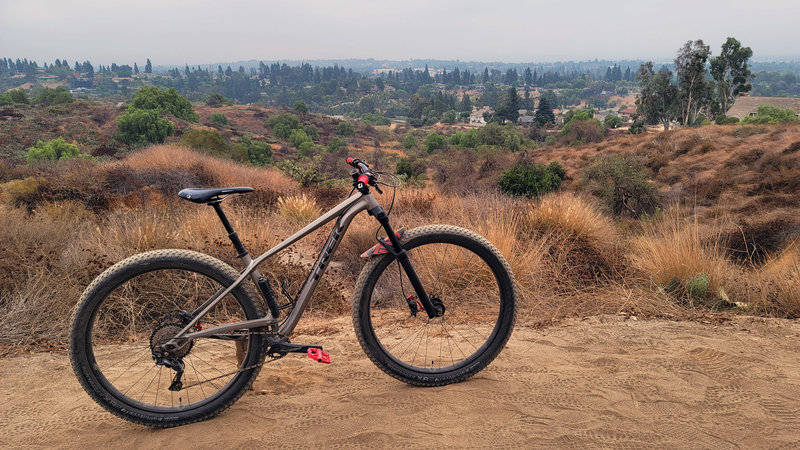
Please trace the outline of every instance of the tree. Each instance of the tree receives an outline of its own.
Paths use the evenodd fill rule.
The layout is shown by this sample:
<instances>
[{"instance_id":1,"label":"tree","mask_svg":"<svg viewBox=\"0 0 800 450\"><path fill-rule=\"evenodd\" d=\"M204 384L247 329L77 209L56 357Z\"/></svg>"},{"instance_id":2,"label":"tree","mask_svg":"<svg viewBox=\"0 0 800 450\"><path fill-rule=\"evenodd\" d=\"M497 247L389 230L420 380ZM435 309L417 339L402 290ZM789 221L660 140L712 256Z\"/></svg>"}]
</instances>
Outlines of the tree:
<instances>
[{"instance_id":1,"label":"tree","mask_svg":"<svg viewBox=\"0 0 800 450\"><path fill-rule=\"evenodd\" d=\"M539 104L536 110L534 120L538 126L544 126L549 123L555 123L555 116L551 105L546 97L542 96L539 101Z\"/></svg>"},{"instance_id":2,"label":"tree","mask_svg":"<svg viewBox=\"0 0 800 450\"><path fill-rule=\"evenodd\" d=\"M432 153L436 150L442 150L446 148L447 142L445 136L434 132L429 134L426 138L425 143L427 152Z\"/></svg>"},{"instance_id":3,"label":"tree","mask_svg":"<svg viewBox=\"0 0 800 450\"><path fill-rule=\"evenodd\" d=\"M151 74L152 72L152 65L150 60L149 57L146 61L146 64L144 69L144 73Z\"/></svg>"},{"instance_id":4,"label":"tree","mask_svg":"<svg viewBox=\"0 0 800 450\"><path fill-rule=\"evenodd\" d=\"M0 94L0 106L10 105L17 104L29 104L30 101L26 92L23 88L8 91Z\"/></svg>"},{"instance_id":5,"label":"tree","mask_svg":"<svg viewBox=\"0 0 800 450\"><path fill-rule=\"evenodd\" d=\"M740 42L734 38L728 37L726 41L722 46L720 56L710 59L711 77L717 82L717 91L722 113L726 113L728 109L738 96L751 90L753 85L748 82L752 77L752 73L749 69L748 62L753 53L750 47L742 47Z\"/></svg>"},{"instance_id":6,"label":"tree","mask_svg":"<svg viewBox=\"0 0 800 450\"><path fill-rule=\"evenodd\" d=\"M329 142L328 149L328 153L335 153L339 152L339 150L343 148L347 149L347 141L337 136L336 136Z\"/></svg>"},{"instance_id":7,"label":"tree","mask_svg":"<svg viewBox=\"0 0 800 450\"><path fill-rule=\"evenodd\" d=\"M498 181L498 185L503 193L516 196L537 197L556 190L561 184L565 177L565 172L562 166L557 162L552 162L548 165L527 162L516 165L502 172L501 176Z\"/></svg>"},{"instance_id":8,"label":"tree","mask_svg":"<svg viewBox=\"0 0 800 450\"><path fill-rule=\"evenodd\" d=\"M472 102L470 97L469 94L465 93L462 98L459 111L463 112L470 113L472 112Z\"/></svg>"},{"instance_id":9,"label":"tree","mask_svg":"<svg viewBox=\"0 0 800 450\"><path fill-rule=\"evenodd\" d=\"M130 108L144 110L150 110L158 112L160 114L170 114L178 118L194 122L198 121L199 117L194 111L189 101L178 93L174 88L169 88L163 91L153 86L146 86L138 90L130 105Z\"/></svg>"},{"instance_id":10,"label":"tree","mask_svg":"<svg viewBox=\"0 0 800 450\"><path fill-rule=\"evenodd\" d=\"M117 123L118 131L115 137L122 142L131 145L145 145L149 143L162 143L166 137L175 133L175 126L169 121L161 117L157 110L150 110L133 108L129 108L126 112L117 118Z\"/></svg>"},{"instance_id":11,"label":"tree","mask_svg":"<svg viewBox=\"0 0 800 450\"><path fill-rule=\"evenodd\" d=\"M403 141L403 145L406 150L410 150L416 147L417 145L417 140L415 136L411 135L407 135L404 139Z\"/></svg>"},{"instance_id":12,"label":"tree","mask_svg":"<svg viewBox=\"0 0 800 450\"><path fill-rule=\"evenodd\" d=\"M796 111L792 109L783 109L769 105L762 105L757 107L757 114L754 116L746 116L741 122L746 124L750 123L759 124L795 123L800 121Z\"/></svg>"},{"instance_id":13,"label":"tree","mask_svg":"<svg viewBox=\"0 0 800 450\"><path fill-rule=\"evenodd\" d=\"M293 108L294 111L301 114L307 114L309 111L308 107L304 101L300 100L299 100L294 103Z\"/></svg>"},{"instance_id":14,"label":"tree","mask_svg":"<svg viewBox=\"0 0 800 450\"><path fill-rule=\"evenodd\" d=\"M678 98L681 114L681 122L684 126L693 124L701 108L708 105L711 99L712 85L706 81L706 63L710 54L710 47L704 44L702 40L693 41L687 41L680 50L675 60L676 73L678 85Z\"/></svg>"},{"instance_id":15,"label":"tree","mask_svg":"<svg viewBox=\"0 0 800 450\"><path fill-rule=\"evenodd\" d=\"M497 106L495 116L500 122L507 122L516 123L519 116L519 97L514 87L510 87L501 97Z\"/></svg>"},{"instance_id":16,"label":"tree","mask_svg":"<svg viewBox=\"0 0 800 450\"><path fill-rule=\"evenodd\" d=\"M134 74L139 74L140 72L138 66L136 62L134 62Z\"/></svg>"},{"instance_id":17,"label":"tree","mask_svg":"<svg viewBox=\"0 0 800 450\"><path fill-rule=\"evenodd\" d=\"M637 74L637 79L641 87L641 92L636 101L637 111L649 125L661 123L667 131L671 122L677 117L679 110L677 88L670 83L671 73L668 69L664 68L655 73L652 61L641 65Z\"/></svg>"},{"instance_id":18,"label":"tree","mask_svg":"<svg viewBox=\"0 0 800 450\"><path fill-rule=\"evenodd\" d=\"M73 95L63 87L61 86L53 89L47 87L43 88L41 92L33 98L33 103L38 104L52 105L55 104L66 104L74 101Z\"/></svg>"}]
</instances>

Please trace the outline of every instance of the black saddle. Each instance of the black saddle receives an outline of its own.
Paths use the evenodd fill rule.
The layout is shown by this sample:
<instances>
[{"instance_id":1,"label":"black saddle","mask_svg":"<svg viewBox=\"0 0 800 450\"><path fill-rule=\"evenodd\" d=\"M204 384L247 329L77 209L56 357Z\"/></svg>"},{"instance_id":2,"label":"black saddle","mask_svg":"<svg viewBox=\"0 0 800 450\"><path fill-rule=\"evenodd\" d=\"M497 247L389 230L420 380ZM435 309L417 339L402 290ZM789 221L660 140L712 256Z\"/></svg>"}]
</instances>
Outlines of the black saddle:
<instances>
[{"instance_id":1,"label":"black saddle","mask_svg":"<svg viewBox=\"0 0 800 450\"><path fill-rule=\"evenodd\" d=\"M221 201L225 196L240 193L248 193L253 191L253 188L249 187L229 187L225 188L187 188L182 190L177 194L180 198L188 200L195 203L208 203L216 201Z\"/></svg>"}]
</instances>

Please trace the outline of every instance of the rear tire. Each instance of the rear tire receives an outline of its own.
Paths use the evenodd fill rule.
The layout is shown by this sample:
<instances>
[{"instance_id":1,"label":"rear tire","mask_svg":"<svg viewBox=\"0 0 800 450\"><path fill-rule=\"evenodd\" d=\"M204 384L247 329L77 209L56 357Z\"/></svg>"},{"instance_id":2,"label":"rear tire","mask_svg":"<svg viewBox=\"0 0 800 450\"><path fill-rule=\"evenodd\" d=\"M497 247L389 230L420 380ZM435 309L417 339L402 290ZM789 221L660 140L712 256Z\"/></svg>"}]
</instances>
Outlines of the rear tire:
<instances>
[{"instance_id":1,"label":"rear tire","mask_svg":"<svg viewBox=\"0 0 800 450\"><path fill-rule=\"evenodd\" d=\"M516 285L510 267L500 252L484 238L470 231L453 226L433 225L414 229L404 235L401 241L429 297L440 299L445 308L445 315L430 319L424 309L415 312L407 297L416 293L392 254L371 258L360 274L354 294L353 318L356 334L362 347L372 361L387 374L407 383L420 386L440 386L465 380L483 369L499 354L511 335L516 313Z\"/></svg>"},{"instance_id":2,"label":"rear tire","mask_svg":"<svg viewBox=\"0 0 800 450\"><path fill-rule=\"evenodd\" d=\"M191 312L220 289L231 285L239 275L232 267L211 256L184 250L157 250L136 255L116 264L97 277L83 293L73 318L70 342L70 358L74 372L88 394L105 409L128 421L155 427L171 427L207 419L218 414L239 399L257 376L265 356L265 328L252 329L237 341L198 337L182 349L179 358L185 365L182 390L174 391L167 390L176 373L174 369L156 363L153 354L153 341L163 342L182 328L180 311ZM249 284L241 283L200 320L203 326L260 318L264 314Z\"/></svg>"}]
</instances>

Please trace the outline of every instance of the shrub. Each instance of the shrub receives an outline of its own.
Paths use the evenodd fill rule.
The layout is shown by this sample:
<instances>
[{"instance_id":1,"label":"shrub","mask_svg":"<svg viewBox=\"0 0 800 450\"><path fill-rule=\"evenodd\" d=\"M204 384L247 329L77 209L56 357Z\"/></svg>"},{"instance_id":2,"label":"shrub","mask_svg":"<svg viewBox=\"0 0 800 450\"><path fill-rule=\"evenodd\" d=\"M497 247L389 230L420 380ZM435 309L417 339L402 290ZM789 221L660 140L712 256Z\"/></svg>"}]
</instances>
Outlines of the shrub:
<instances>
[{"instance_id":1,"label":"shrub","mask_svg":"<svg viewBox=\"0 0 800 450\"><path fill-rule=\"evenodd\" d=\"M291 113L284 113L271 116L267 119L267 124L272 130L273 136L283 139L289 139L292 130L301 128L300 122L297 116Z\"/></svg>"},{"instance_id":2,"label":"shrub","mask_svg":"<svg viewBox=\"0 0 800 450\"><path fill-rule=\"evenodd\" d=\"M179 144L188 147L217 156L229 156L230 150L227 144L220 134L216 131L205 129L191 129L183 134Z\"/></svg>"},{"instance_id":3,"label":"shrub","mask_svg":"<svg viewBox=\"0 0 800 450\"><path fill-rule=\"evenodd\" d=\"M606 128L615 129L622 125L624 123L622 119L618 116L613 114L608 114L604 119L603 123Z\"/></svg>"},{"instance_id":4,"label":"shrub","mask_svg":"<svg viewBox=\"0 0 800 450\"><path fill-rule=\"evenodd\" d=\"M479 129L478 134L478 145L502 145L505 140L503 133L503 127L496 123L492 122Z\"/></svg>"},{"instance_id":5,"label":"shrub","mask_svg":"<svg viewBox=\"0 0 800 450\"><path fill-rule=\"evenodd\" d=\"M347 141L337 136L330 141L328 148L328 153L336 153L343 148L347 148Z\"/></svg>"},{"instance_id":6,"label":"shrub","mask_svg":"<svg viewBox=\"0 0 800 450\"><path fill-rule=\"evenodd\" d=\"M446 148L447 142L445 136L437 133L430 133L426 138L425 143L426 149L428 153L432 153L436 150L442 150Z\"/></svg>"},{"instance_id":7,"label":"shrub","mask_svg":"<svg viewBox=\"0 0 800 450\"><path fill-rule=\"evenodd\" d=\"M261 166L271 164L273 161L273 155L272 148L268 143L252 140L248 137L243 137L238 145L242 145L245 149L247 155L247 159L251 164Z\"/></svg>"},{"instance_id":8,"label":"shrub","mask_svg":"<svg viewBox=\"0 0 800 450\"><path fill-rule=\"evenodd\" d=\"M224 105L233 105L233 100L227 98L222 95L217 93L213 93L208 96L205 101L205 105L213 107L218 107Z\"/></svg>"},{"instance_id":9,"label":"shrub","mask_svg":"<svg viewBox=\"0 0 800 450\"><path fill-rule=\"evenodd\" d=\"M739 122L739 119L736 117L728 117L724 114L720 114L715 117L715 123L719 125L735 124Z\"/></svg>"},{"instance_id":10,"label":"shrub","mask_svg":"<svg viewBox=\"0 0 800 450\"><path fill-rule=\"evenodd\" d=\"M307 143L313 143L310 137L301 129L293 129L290 133L289 140L292 147L299 149L302 144Z\"/></svg>"},{"instance_id":11,"label":"shrub","mask_svg":"<svg viewBox=\"0 0 800 450\"><path fill-rule=\"evenodd\" d=\"M579 114L576 114L574 118L564 125L559 134L559 140L564 143L572 143L576 142L583 143L594 143L602 141L605 132L603 126L599 120L591 118L583 119L579 118Z\"/></svg>"},{"instance_id":12,"label":"shrub","mask_svg":"<svg viewBox=\"0 0 800 450\"><path fill-rule=\"evenodd\" d=\"M27 149L27 163L31 164L42 161L48 161L65 160L78 157L88 158L92 158L90 154L81 153L76 145L67 143L63 138L57 138L46 142L38 141L36 145Z\"/></svg>"},{"instance_id":13,"label":"shrub","mask_svg":"<svg viewBox=\"0 0 800 450\"><path fill-rule=\"evenodd\" d=\"M355 128L353 124L349 122L343 121L338 123L335 129L335 134L340 136L351 137L355 135Z\"/></svg>"},{"instance_id":14,"label":"shrub","mask_svg":"<svg viewBox=\"0 0 800 450\"><path fill-rule=\"evenodd\" d=\"M162 143L169 136L175 133L175 126L169 121L160 117L158 111L129 108L126 112L117 118L117 126L118 130L115 136L119 141L131 145L145 145L149 143Z\"/></svg>"},{"instance_id":15,"label":"shrub","mask_svg":"<svg viewBox=\"0 0 800 450\"><path fill-rule=\"evenodd\" d=\"M21 88L19 89L11 90L0 94L0 106L4 106L16 104L29 104L30 101L25 90Z\"/></svg>"},{"instance_id":16,"label":"shrub","mask_svg":"<svg viewBox=\"0 0 800 450\"><path fill-rule=\"evenodd\" d=\"M42 178L29 177L22 179L12 180L4 184L0 185L0 192L5 201L15 206L25 206L30 208L37 203L41 193L41 184L46 180Z\"/></svg>"},{"instance_id":17,"label":"shrub","mask_svg":"<svg viewBox=\"0 0 800 450\"><path fill-rule=\"evenodd\" d=\"M54 89L45 87L41 92L34 97L33 102L37 104L53 105L56 104L67 104L74 101L72 94L63 87L60 86Z\"/></svg>"},{"instance_id":18,"label":"shrub","mask_svg":"<svg viewBox=\"0 0 800 450\"><path fill-rule=\"evenodd\" d=\"M606 156L602 157L584 172L583 183L592 194L602 199L611 212L616 216L627 215L634 217L638 217L644 214L652 214L659 208L660 196L656 188L650 182L645 168L639 161L631 157Z\"/></svg>"},{"instance_id":19,"label":"shrub","mask_svg":"<svg viewBox=\"0 0 800 450\"><path fill-rule=\"evenodd\" d=\"M324 147L318 146L310 141L304 141L297 147L299 156L307 158L311 158L318 154L320 149Z\"/></svg>"},{"instance_id":20,"label":"shrub","mask_svg":"<svg viewBox=\"0 0 800 450\"><path fill-rule=\"evenodd\" d=\"M403 145L406 150L410 150L416 147L417 145L417 141L416 137L412 135L409 135L405 137L403 141Z\"/></svg>"},{"instance_id":21,"label":"shrub","mask_svg":"<svg viewBox=\"0 0 800 450\"><path fill-rule=\"evenodd\" d=\"M457 132L450 136L449 143L454 146L464 147L471 148L476 148L478 144L478 131L474 129L464 132Z\"/></svg>"},{"instance_id":22,"label":"shrub","mask_svg":"<svg viewBox=\"0 0 800 450\"><path fill-rule=\"evenodd\" d=\"M634 135L639 134L646 132L646 128L645 123L643 119L635 119L629 128L629 133Z\"/></svg>"},{"instance_id":23,"label":"shrub","mask_svg":"<svg viewBox=\"0 0 800 450\"><path fill-rule=\"evenodd\" d=\"M303 131L314 141L318 140L319 138L319 132L317 127L313 124L309 124L304 126L303 127Z\"/></svg>"},{"instance_id":24,"label":"shrub","mask_svg":"<svg viewBox=\"0 0 800 450\"><path fill-rule=\"evenodd\" d=\"M391 122L391 120L381 114L377 113L367 113L362 116L361 119L363 122L372 125L389 125Z\"/></svg>"},{"instance_id":25,"label":"shrub","mask_svg":"<svg viewBox=\"0 0 800 450\"><path fill-rule=\"evenodd\" d=\"M407 179L413 178L425 172L426 166L424 160L408 158L400 158L396 164L395 173L399 175L405 175Z\"/></svg>"},{"instance_id":26,"label":"shrub","mask_svg":"<svg viewBox=\"0 0 800 450\"><path fill-rule=\"evenodd\" d=\"M300 114L307 114L309 111L307 104L303 101L299 100L294 103L293 108L294 111Z\"/></svg>"},{"instance_id":27,"label":"shrub","mask_svg":"<svg viewBox=\"0 0 800 450\"><path fill-rule=\"evenodd\" d=\"M537 197L553 191L559 187L565 176L563 167L558 162L552 162L546 166L542 164L530 163L526 163L518 164L509 169L503 171L498 182L501 191L507 194L516 196Z\"/></svg>"},{"instance_id":28,"label":"shrub","mask_svg":"<svg viewBox=\"0 0 800 450\"><path fill-rule=\"evenodd\" d=\"M228 125L229 123L228 119L226 115L221 113L215 113L211 115L209 121L213 127L214 126L220 128Z\"/></svg>"},{"instance_id":29,"label":"shrub","mask_svg":"<svg viewBox=\"0 0 800 450\"><path fill-rule=\"evenodd\" d=\"M131 102L129 110L132 108L142 110L156 111L160 114L170 114L178 118L189 121L196 122L199 118L193 109L190 102L173 88L169 88L163 91L153 86L146 86L139 89Z\"/></svg>"},{"instance_id":30,"label":"shrub","mask_svg":"<svg viewBox=\"0 0 800 450\"><path fill-rule=\"evenodd\" d=\"M741 122L745 124L767 124L794 123L800 121L797 115L797 112L792 109L783 109L769 105L762 105L758 107L756 115L745 117Z\"/></svg>"}]
</instances>

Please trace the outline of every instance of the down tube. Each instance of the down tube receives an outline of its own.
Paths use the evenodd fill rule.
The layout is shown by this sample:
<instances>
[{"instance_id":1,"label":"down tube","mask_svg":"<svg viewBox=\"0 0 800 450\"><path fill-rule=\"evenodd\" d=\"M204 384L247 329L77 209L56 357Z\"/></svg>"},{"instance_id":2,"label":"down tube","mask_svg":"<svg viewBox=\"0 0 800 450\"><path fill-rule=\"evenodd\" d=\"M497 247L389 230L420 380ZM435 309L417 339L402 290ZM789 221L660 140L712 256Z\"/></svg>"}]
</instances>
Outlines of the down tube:
<instances>
[{"instance_id":1,"label":"down tube","mask_svg":"<svg viewBox=\"0 0 800 450\"><path fill-rule=\"evenodd\" d=\"M370 210L378 206L377 202L371 193L363 196L361 200L352 207L344 212L336 221L333 229L310 272L300 291L297 302L286 321L279 330L280 335L287 336L291 334L312 297L318 283L328 266L328 262L336 250L355 216L365 209Z\"/></svg>"}]
</instances>

